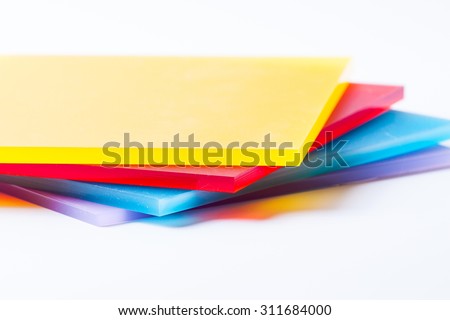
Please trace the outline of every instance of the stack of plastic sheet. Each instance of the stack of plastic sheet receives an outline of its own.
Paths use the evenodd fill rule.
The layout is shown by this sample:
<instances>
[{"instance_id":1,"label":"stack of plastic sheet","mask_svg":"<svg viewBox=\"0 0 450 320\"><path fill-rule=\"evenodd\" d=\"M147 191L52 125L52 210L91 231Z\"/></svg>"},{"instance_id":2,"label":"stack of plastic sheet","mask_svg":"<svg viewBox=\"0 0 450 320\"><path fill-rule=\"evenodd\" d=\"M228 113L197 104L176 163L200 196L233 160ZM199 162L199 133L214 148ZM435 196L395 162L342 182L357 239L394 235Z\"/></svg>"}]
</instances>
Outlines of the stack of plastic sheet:
<instances>
[{"instance_id":1,"label":"stack of plastic sheet","mask_svg":"<svg viewBox=\"0 0 450 320\"><path fill-rule=\"evenodd\" d=\"M97 226L106 226L147 218L156 223L176 222L182 224L205 220L219 210L247 201L345 184L386 178L450 167L450 150L437 144L450 138L450 121L442 119L390 110L391 106L403 97L403 87L346 83L340 78L348 60L320 58L192 58L160 57L28 57L0 57L0 102L3 112L0 141L0 191Z\"/></svg>"}]
</instances>

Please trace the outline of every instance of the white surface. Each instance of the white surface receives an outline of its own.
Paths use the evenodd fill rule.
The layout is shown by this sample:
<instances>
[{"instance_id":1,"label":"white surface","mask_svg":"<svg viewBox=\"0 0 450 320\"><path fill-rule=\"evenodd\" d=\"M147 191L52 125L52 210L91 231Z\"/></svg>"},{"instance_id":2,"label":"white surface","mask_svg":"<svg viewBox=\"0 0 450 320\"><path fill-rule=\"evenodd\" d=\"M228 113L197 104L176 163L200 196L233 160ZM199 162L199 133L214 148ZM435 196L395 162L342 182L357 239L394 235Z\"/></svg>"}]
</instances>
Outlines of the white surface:
<instances>
[{"instance_id":1,"label":"white surface","mask_svg":"<svg viewBox=\"0 0 450 320\"><path fill-rule=\"evenodd\" d=\"M233 219L217 220L182 228L174 228L138 223L109 228L97 228L44 209L20 208L0 208L0 298L279 298L450 298L450 205L448 197L450 185L450 169L426 174L367 184L312 192L285 197L278 208L274 200L245 205L246 212L277 211L284 213L263 220ZM406 85L406 100L398 105L398 109L450 118L448 91L450 83L450 18L450 2L444 0L423 2L415 1L163 1L0 1L0 54L147 54L238 55L342 55L354 57L350 77L353 81Z\"/></svg>"}]
</instances>

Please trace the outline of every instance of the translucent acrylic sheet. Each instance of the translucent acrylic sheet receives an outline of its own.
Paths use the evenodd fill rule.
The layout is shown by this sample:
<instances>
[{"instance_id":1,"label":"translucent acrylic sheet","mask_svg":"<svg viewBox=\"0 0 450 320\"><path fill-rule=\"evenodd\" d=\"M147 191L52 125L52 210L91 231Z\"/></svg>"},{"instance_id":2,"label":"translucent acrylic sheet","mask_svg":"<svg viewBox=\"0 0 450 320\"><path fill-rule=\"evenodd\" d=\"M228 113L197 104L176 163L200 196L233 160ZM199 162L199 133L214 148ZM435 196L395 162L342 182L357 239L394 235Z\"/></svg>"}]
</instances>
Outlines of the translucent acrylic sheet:
<instances>
[{"instance_id":1,"label":"translucent acrylic sheet","mask_svg":"<svg viewBox=\"0 0 450 320\"><path fill-rule=\"evenodd\" d=\"M131 211L74 198L3 183L0 183L0 191L41 206L97 226L108 226L145 218L152 223L173 226L182 226L214 219L223 219L227 212L235 215L236 207L228 208L227 204L276 196L353 183L383 179L450 167L450 149L441 146L437 146L404 155L368 164L345 169L305 179L300 178L296 181L226 200L202 209L190 210L163 217L149 217L148 215Z\"/></svg>"},{"instance_id":2,"label":"translucent acrylic sheet","mask_svg":"<svg viewBox=\"0 0 450 320\"><path fill-rule=\"evenodd\" d=\"M102 166L86 165L31 164L0 164L0 174L63 179L96 182L125 184L199 190L223 192L236 192L278 169L273 167L262 166L252 167L157 167L153 166L139 167L122 167L114 168ZM333 132L332 137L336 138L375 118L388 110L391 105L403 97L403 88L398 86L388 86L351 83L348 87L316 141L322 144L329 142L324 132Z\"/></svg>"},{"instance_id":3,"label":"translucent acrylic sheet","mask_svg":"<svg viewBox=\"0 0 450 320\"><path fill-rule=\"evenodd\" d=\"M336 138L354 129L375 118L388 110L390 106L403 98L403 87L399 86L391 86L373 85L350 83L344 94L328 120L324 128L317 137L316 141L319 146L328 143L326 132L333 132L333 137Z\"/></svg>"},{"instance_id":4,"label":"translucent acrylic sheet","mask_svg":"<svg viewBox=\"0 0 450 320\"><path fill-rule=\"evenodd\" d=\"M235 194L177 189L79 182L67 180L33 178L13 176L0 176L0 181L45 191L53 192L130 210L157 216L162 216L252 192L297 180L346 168L373 162L429 147L450 138L450 121L441 119L394 111L390 111L376 119L329 144L325 148L310 153L302 166L296 167L283 168L264 178Z\"/></svg>"},{"instance_id":5,"label":"translucent acrylic sheet","mask_svg":"<svg viewBox=\"0 0 450 320\"><path fill-rule=\"evenodd\" d=\"M26 56L2 56L0 60L0 101L2 116L0 126L0 163L95 164L111 163L120 156L120 163L141 164L174 164L211 165L205 146L208 142L219 143L221 151L227 149L232 142L259 142L258 146L252 149L258 156L256 165L267 165L266 154L261 143L268 133L278 145L285 142L293 144L283 155L274 147L269 154L275 165L283 166L308 143L314 141L345 90L347 84L337 85L348 60L340 58L300 58L200 57ZM240 165L249 159L240 148L234 148L232 156L225 152L212 158L224 165ZM178 157L172 144L177 134L181 142L186 142L191 133L198 146L181 149ZM124 149L127 132L130 141L141 143L143 151L131 147L128 160ZM105 152L103 148L107 142L115 143ZM192 159L188 148L195 151Z\"/></svg>"}]
</instances>

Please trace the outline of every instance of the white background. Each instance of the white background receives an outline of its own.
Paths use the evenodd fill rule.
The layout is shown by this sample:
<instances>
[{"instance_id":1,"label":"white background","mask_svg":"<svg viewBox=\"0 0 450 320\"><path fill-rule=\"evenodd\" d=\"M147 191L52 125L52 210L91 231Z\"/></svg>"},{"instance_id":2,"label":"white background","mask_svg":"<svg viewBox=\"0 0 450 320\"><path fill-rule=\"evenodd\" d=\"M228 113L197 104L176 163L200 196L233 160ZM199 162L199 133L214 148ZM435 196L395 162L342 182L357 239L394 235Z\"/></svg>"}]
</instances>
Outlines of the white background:
<instances>
[{"instance_id":1,"label":"white background","mask_svg":"<svg viewBox=\"0 0 450 320\"><path fill-rule=\"evenodd\" d=\"M450 298L450 169L420 175L361 185L310 192L228 208L209 221L181 228L162 226L143 222L108 228L97 228L41 208L0 207L0 298L125 298L271 299ZM450 118L449 98L450 76L450 1L231 1L0 1L0 54L262 55L292 55L349 56L353 58L350 80L370 83L403 84L406 88L406 100L397 105L398 109ZM261 219L249 219L249 212Z\"/></svg>"}]
</instances>

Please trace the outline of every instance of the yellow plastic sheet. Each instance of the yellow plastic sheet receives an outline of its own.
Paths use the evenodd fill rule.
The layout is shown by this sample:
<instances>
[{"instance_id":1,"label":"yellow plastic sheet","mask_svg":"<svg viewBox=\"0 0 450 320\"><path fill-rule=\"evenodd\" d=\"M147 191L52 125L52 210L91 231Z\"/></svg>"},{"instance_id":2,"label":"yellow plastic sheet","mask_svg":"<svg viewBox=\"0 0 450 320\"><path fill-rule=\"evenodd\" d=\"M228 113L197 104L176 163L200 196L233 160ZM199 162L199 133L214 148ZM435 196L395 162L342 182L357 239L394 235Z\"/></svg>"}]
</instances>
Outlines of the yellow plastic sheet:
<instances>
[{"instance_id":1,"label":"yellow plastic sheet","mask_svg":"<svg viewBox=\"0 0 450 320\"><path fill-rule=\"evenodd\" d=\"M244 165L299 165L305 151L305 144L315 139L345 89L345 85L337 85L348 60L339 58L211 58L189 57L84 57L58 56L13 56L0 58L0 163L13 163L113 164L117 162L135 164ZM262 144L269 138L271 144Z\"/></svg>"}]
</instances>

